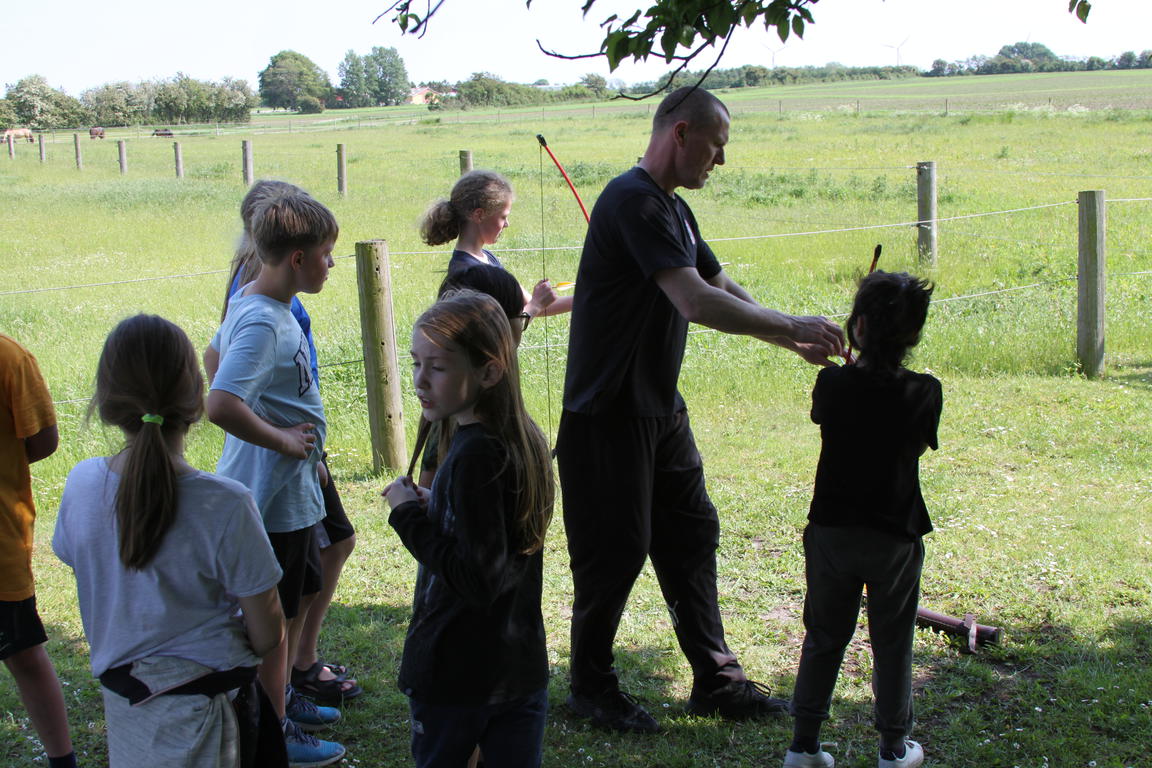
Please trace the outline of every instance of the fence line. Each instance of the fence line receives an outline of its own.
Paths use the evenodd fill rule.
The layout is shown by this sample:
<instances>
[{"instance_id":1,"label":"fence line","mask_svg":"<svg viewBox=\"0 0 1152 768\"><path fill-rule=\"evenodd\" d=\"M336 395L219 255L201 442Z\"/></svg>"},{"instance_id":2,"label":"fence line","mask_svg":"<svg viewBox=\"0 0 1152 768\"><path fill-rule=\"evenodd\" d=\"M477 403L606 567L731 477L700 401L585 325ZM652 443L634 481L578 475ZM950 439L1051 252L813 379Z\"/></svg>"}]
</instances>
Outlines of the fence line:
<instances>
[{"instance_id":1,"label":"fence line","mask_svg":"<svg viewBox=\"0 0 1152 768\"><path fill-rule=\"evenodd\" d=\"M1074 276L1036 283L937 299L929 301L933 305L1019 291L1078 280L1078 276ZM540 350L567 349L567 344L546 343L535 345L523 345L517 348L521 351ZM362 358L332 363L321 363L318 368L333 368L364 363ZM1143 271L1108 273L1108 279L1120 277L1152 275L1152 269ZM54 405L61 405L88 402L90 397L61 400L54 400ZM699 328L688 331L688 335L712 334L721 332L711 328ZM849 312L823 315L832 319L848 317Z\"/></svg>"},{"instance_id":2,"label":"fence line","mask_svg":"<svg viewBox=\"0 0 1152 768\"><path fill-rule=\"evenodd\" d=\"M804 171L808 172L815 171L880 171L903 170L911 170L916 168L915 164L884 167L838 167L832 166L828 167L816 166L752 166L731 164L725 163L724 170L763 170L772 171L781 170Z\"/></svg>"},{"instance_id":3,"label":"fence line","mask_svg":"<svg viewBox=\"0 0 1152 768\"><path fill-rule=\"evenodd\" d=\"M1110 179L1139 180L1152 180L1152 175L1122 175L1032 171L1012 171L953 166L949 166L948 175L978 174L983 175L1041 176L1045 177L1068 178Z\"/></svg>"},{"instance_id":4,"label":"fence line","mask_svg":"<svg viewBox=\"0 0 1152 768\"><path fill-rule=\"evenodd\" d=\"M227 273L230 269L218 269L207 271L175 275L156 276L114 281L66 286L58 286L0 292L0 296L48 292L97 287L103 287L136 283L185 278Z\"/></svg>"},{"instance_id":5,"label":"fence line","mask_svg":"<svg viewBox=\"0 0 1152 768\"><path fill-rule=\"evenodd\" d=\"M708 238L709 243L727 242L829 234L890 228L916 227L935 222L944 222L1015 213L1076 204L1074 200L1026 207L937 218L930 220L840 228L835 229L717 238ZM78 285L28 289L0 292L0 296L26 294L84 288L101 287L169 279L178 279L226 273L227 268L208 271L175 275L159 276ZM501 253L534 252L582 249L582 245L499 249ZM392 256L405 255L432 255L444 253L440 250L390 252ZM1151 201L1152 198L1133 198L1108 201L1117 202ZM334 257L339 259L352 258L353 254Z\"/></svg>"},{"instance_id":6,"label":"fence line","mask_svg":"<svg viewBox=\"0 0 1152 768\"><path fill-rule=\"evenodd\" d=\"M924 226L929 224L1020 212L1076 204L1075 200L1019 208L946 217L891 224L871 225L823 230L762 235L743 236L724 238L708 238L709 243L802 236L828 234L889 228L912 227Z\"/></svg>"}]
</instances>

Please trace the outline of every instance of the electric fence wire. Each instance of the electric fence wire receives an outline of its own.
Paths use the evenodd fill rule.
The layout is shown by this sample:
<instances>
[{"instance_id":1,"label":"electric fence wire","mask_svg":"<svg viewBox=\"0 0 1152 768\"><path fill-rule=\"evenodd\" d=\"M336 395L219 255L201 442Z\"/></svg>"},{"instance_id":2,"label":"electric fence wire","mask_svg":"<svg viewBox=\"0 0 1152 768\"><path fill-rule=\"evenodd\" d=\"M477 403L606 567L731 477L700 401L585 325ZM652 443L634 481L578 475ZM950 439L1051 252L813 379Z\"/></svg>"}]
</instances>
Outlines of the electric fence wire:
<instances>
[{"instance_id":1,"label":"electric fence wire","mask_svg":"<svg viewBox=\"0 0 1152 768\"><path fill-rule=\"evenodd\" d=\"M931 300L932 305L973 299L1075 281L1077 276L1072 276L1029 284ZM551 350L567 350L567 343L557 343L548 342L537 345L521 345L518 351L545 350L546 357ZM1152 275L1152 270L1108 273L1108 278ZM361 364L365 361L361 358L332 363L320 364L318 368L331 368L357 364ZM90 398L75 398L54 401L54 405L61 405L88 402ZM713 334L721 332L710 328L701 328L689 331L687 335ZM847 318L849 312L824 315L832 319Z\"/></svg>"},{"instance_id":2,"label":"electric fence wire","mask_svg":"<svg viewBox=\"0 0 1152 768\"><path fill-rule=\"evenodd\" d=\"M1075 200L995 211L959 215L928 220L808 231L718 238L709 238L709 243L742 241L818 235L892 228L919 227L933 223L945 222L1008 214L1076 204ZM0 296L29 294L44 292L108 286L161 280L190 278L223 273L228 270L211 270L200 272L139 278L117 281L15 290L0 292ZM581 245L531 248L501 249L501 252L530 252L560 250L579 250ZM390 255L419 255L436 254L442 251L396 251ZM1143 197L1110 202L1131 202L1148 200ZM334 258L352 258L351 254Z\"/></svg>"}]
</instances>

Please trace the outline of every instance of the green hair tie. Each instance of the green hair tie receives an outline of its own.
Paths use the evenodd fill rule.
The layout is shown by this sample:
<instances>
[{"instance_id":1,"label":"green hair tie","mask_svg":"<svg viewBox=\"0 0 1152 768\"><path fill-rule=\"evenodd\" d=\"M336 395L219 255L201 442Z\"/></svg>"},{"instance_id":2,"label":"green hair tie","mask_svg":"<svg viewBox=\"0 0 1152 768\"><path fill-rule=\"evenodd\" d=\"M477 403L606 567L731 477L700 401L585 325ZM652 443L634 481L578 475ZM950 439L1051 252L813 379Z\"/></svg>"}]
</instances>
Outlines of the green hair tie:
<instances>
[{"instance_id":1,"label":"green hair tie","mask_svg":"<svg viewBox=\"0 0 1152 768\"><path fill-rule=\"evenodd\" d=\"M145 414L141 416L142 422L155 424L162 426L164 422L164 418L160 415L152 414Z\"/></svg>"}]
</instances>

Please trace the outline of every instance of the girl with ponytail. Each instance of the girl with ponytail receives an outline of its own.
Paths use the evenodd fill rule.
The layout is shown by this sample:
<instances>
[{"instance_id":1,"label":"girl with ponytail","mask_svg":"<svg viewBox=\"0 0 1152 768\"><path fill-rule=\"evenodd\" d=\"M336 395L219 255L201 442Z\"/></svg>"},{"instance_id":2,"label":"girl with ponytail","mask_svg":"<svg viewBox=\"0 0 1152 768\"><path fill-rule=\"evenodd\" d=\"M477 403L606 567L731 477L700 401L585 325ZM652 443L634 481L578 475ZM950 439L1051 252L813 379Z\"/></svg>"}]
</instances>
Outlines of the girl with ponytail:
<instances>
[{"instance_id":1,"label":"girl with ponytail","mask_svg":"<svg viewBox=\"0 0 1152 768\"><path fill-rule=\"evenodd\" d=\"M240 766L238 723L231 701L235 690L251 683L261 656L280 643L284 625L276 588L281 574L250 493L239 483L196 470L184 458L185 437L203 412L203 383L193 346L181 329L161 317L140 315L123 320L107 338L100 358L90 413L122 431L126 446L116 455L85 460L69 472L53 537L53 551L75 571L82 622L90 646L92 674L102 681L111 766L167 765Z\"/></svg>"}]
</instances>

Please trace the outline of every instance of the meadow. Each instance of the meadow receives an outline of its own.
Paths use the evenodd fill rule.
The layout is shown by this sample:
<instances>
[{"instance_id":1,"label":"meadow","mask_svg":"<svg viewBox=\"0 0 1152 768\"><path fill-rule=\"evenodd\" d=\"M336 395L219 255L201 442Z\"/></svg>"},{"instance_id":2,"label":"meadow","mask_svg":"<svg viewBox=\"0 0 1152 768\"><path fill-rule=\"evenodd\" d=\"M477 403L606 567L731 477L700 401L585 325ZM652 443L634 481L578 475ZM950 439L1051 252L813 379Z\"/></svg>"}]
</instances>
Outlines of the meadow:
<instances>
[{"instance_id":1,"label":"meadow","mask_svg":"<svg viewBox=\"0 0 1152 768\"><path fill-rule=\"evenodd\" d=\"M1152 486L1147 475L1152 438L1152 124L1151 72L1125 72L839 84L725 93L734 116L727 160L704 189L684 194L727 271L765 305L789 312L843 317L876 243L885 246L880 268L921 272L938 286L928 325L910 366L939 376L946 391L939 450L922 458L922 483L936 529L928 538L922 604L1005 628L1005 644L971 657L925 629L916 638L917 737L934 766L1146 766L1152 737ZM590 207L603 185L643 153L649 124L648 105L594 106L440 114L409 109L366 112L357 123L262 114L272 128L180 135L187 177L174 178L171 140L112 130L104 143L83 138L84 170L75 169L70 136L56 136L42 165L31 144L0 160L0 329L34 351L56 400L63 444L56 455L32 467L39 514L34 564L51 653L65 686L74 738L86 765L101 765L104 753L99 686L91 677L71 576L48 545L64 477L78 459L118 451L119 437L84 419L102 339L118 320L134 312L157 312L182 325L201 349L218 326L227 263L240 230L241 138L252 138L256 174L300 183L332 208L343 227L336 253L346 257L360 240L383 238L389 244L400 352L412 320L434 295L449 252L420 244L414 224L430 201L447 193L459 171L457 151L472 149L476 165L505 172L518 192L512 220L497 253L522 282L574 279L585 223L572 197L534 139L543 132ZM681 381L721 520L720 589L729 640L751 676L788 695L802 638L803 560L800 544L820 441L807 413L815 369L776 348L699 328L691 334ZM353 260L340 257L322 294L305 298L317 335L333 472L360 534L322 640L326 656L350 665L367 690L331 734L348 747L347 765L407 766L407 705L394 685L416 566L389 528L371 464ZM657 739L595 731L565 713L571 583L559 510L546 549L545 615L553 674L544 762L554 766L757 766L778 764L790 736L790 720L737 724L683 715L691 680L650 570L639 581L620 627L617 660L625 684L667 727ZM1097 379L1080 376L1075 359L1077 191L1103 188L1108 196L1106 369ZM869 653L863 622L844 664L825 734L840 767L874 766ZM526 392L536 420L553 435L560 415L567 321L562 317L532 323L520 354ZM918 263L916 244L915 162L938 163L941 255L935 268ZM23 766L41 754L13 685L0 685L0 764ZM188 460L212 469L223 441L219 429L204 423L193 428ZM335 144L347 145L349 195L336 194ZM129 141L129 173L119 174L115 138ZM418 411L405 381L409 446Z\"/></svg>"}]
</instances>

